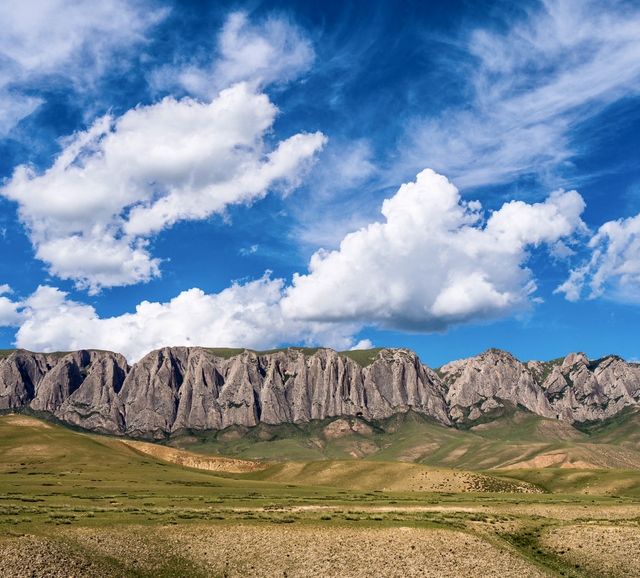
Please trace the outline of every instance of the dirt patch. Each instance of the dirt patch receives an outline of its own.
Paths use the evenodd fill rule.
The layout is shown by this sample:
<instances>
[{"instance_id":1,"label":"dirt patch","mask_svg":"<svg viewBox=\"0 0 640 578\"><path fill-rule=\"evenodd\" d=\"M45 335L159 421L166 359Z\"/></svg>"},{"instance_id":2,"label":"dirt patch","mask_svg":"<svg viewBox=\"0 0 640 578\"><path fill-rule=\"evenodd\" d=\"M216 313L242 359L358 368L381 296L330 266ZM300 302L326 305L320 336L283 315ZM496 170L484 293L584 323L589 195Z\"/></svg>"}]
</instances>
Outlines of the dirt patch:
<instances>
[{"instance_id":1,"label":"dirt patch","mask_svg":"<svg viewBox=\"0 0 640 578\"><path fill-rule=\"evenodd\" d=\"M577 521L588 519L605 523L609 521L626 520L632 518L640 518L640 504L599 505L595 506L578 502L574 503L554 504L549 503L519 504L500 504L490 508L497 513L508 514L529 517L537 517L568 521Z\"/></svg>"},{"instance_id":2,"label":"dirt patch","mask_svg":"<svg viewBox=\"0 0 640 578\"><path fill-rule=\"evenodd\" d=\"M542 545L570 563L598 576L617 577L640 576L640 559L636 554L640 548L640 528L636 526L574 525L553 529L541 538Z\"/></svg>"},{"instance_id":3,"label":"dirt patch","mask_svg":"<svg viewBox=\"0 0 640 578\"><path fill-rule=\"evenodd\" d=\"M34 428L45 429L52 429L51 425L43 421L27 416L15 414L10 414L2 417L2 422L13 426L17 426Z\"/></svg>"},{"instance_id":4,"label":"dirt patch","mask_svg":"<svg viewBox=\"0 0 640 578\"><path fill-rule=\"evenodd\" d=\"M364 440L354 442L349 448L349 453L352 457L357 458L362 458L375 453L380 449L374 443L369 441Z\"/></svg>"},{"instance_id":5,"label":"dirt patch","mask_svg":"<svg viewBox=\"0 0 640 578\"><path fill-rule=\"evenodd\" d=\"M355 434L358 434L362 436L369 436L373 434L373 428L367 424L357 419L340 418L335 420L323 428L322 433L326 440L337 439Z\"/></svg>"},{"instance_id":6,"label":"dirt patch","mask_svg":"<svg viewBox=\"0 0 640 578\"><path fill-rule=\"evenodd\" d=\"M418 491L441 492L494 492L537 493L541 491L535 486L522 481L514 483L510 480L504 480L483 475L453 470L428 470L410 475L402 482L402 488L390 487L385 489L397 491L401 490Z\"/></svg>"},{"instance_id":7,"label":"dirt patch","mask_svg":"<svg viewBox=\"0 0 640 578\"><path fill-rule=\"evenodd\" d=\"M353 422L352 427L353 431L359 434L365 436L369 436L374 434L373 429L371 426L360 420L357 419Z\"/></svg>"},{"instance_id":8,"label":"dirt patch","mask_svg":"<svg viewBox=\"0 0 640 578\"><path fill-rule=\"evenodd\" d=\"M203 575L201 566L190 554L188 546L179 551L163 538L157 529L137 526L126 526L117 530L111 529L77 528L62 531L61 536L69 542L80 547L86 556L96 559L101 559L113 568L116 576L171 576L198 577ZM93 574L75 574L69 573L64 576L93 576Z\"/></svg>"},{"instance_id":9,"label":"dirt patch","mask_svg":"<svg viewBox=\"0 0 640 578\"><path fill-rule=\"evenodd\" d=\"M543 420L536 425L536 431L541 439L548 439L568 441L578 441L584 439L586 436L568 424L559 421Z\"/></svg>"},{"instance_id":10,"label":"dirt patch","mask_svg":"<svg viewBox=\"0 0 640 578\"><path fill-rule=\"evenodd\" d=\"M534 566L511 551L502 549L480 537L456 530L399 527L393 528L363 528L299 526L294 525L204 524L154 527L131 526L109 529L76 528L63 531L64 539L79 546L86 556L99 560L113 560L117 565L121 575L159 575L158 570L165 570L161 575L238 577L277 576L292 578L359 578L381 576L393 578L410 577L468 578L480 576L509 578L546 576ZM66 574L52 573L33 574L37 576L108 576L99 572L74 572L71 565ZM55 552L50 551L43 559L55 564ZM31 576L25 573L3 575ZM166 560L175 555L173 562ZM174 573L166 573L173 567Z\"/></svg>"},{"instance_id":11,"label":"dirt patch","mask_svg":"<svg viewBox=\"0 0 640 578\"><path fill-rule=\"evenodd\" d=\"M521 493L540 493L541 489L527 482L500 478L487 475L447 469L434 469L415 464L381 462L335 461L336 462L316 463L312 469L307 462L286 462L271 473L268 479L275 482L332 486L346 489L393 492L498 492Z\"/></svg>"},{"instance_id":12,"label":"dirt patch","mask_svg":"<svg viewBox=\"0 0 640 578\"><path fill-rule=\"evenodd\" d=\"M244 437L244 433L240 431L234 429L224 432L219 435L219 439L223 441L236 441L241 439Z\"/></svg>"},{"instance_id":13,"label":"dirt patch","mask_svg":"<svg viewBox=\"0 0 640 578\"><path fill-rule=\"evenodd\" d=\"M165 446L144 442L128 440L122 440L119 442L140 452L181 466L204 470L233 473L245 473L265 469L267 466L258 462L231 458L219 457L209 457Z\"/></svg>"},{"instance_id":14,"label":"dirt patch","mask_svg":"<svg viewBox=\"0 0 640 578\"><path fill-rule=\"evenodd\" d=\"M335 439L347 436L352 434L353 432L349 423L346 419L338 419L323 428L323 434L326 439Z\"/></svg>"},{"instance_id":15,"label":"dirt patch","mask_svg":"<svg viewBox=\"0 0 640 578\"><path fill-rule=\"evenodd\" d=\"M510 469L536 469L552 467L556 467L578 469L598 469L597 465L581 460L570 461L568 454L565 452L556 452L539 455L531 459L521 461L505 466L501 466L501 469L509 470Z\"/></svg>"}]
</instances>

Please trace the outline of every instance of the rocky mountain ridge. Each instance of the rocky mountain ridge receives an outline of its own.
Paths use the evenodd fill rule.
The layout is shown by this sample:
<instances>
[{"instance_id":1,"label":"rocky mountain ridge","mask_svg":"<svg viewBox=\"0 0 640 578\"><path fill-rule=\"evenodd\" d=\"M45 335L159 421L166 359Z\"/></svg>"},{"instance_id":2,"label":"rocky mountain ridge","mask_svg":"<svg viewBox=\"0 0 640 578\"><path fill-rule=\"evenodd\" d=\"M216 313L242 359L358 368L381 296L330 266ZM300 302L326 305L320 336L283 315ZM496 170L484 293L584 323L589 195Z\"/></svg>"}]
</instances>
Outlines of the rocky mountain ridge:
<instances>
[{"instance_id":1,"label":"rocky mountain ridge","mask_svg":"<svg viewBox=\"0 0 640 578\"><path fill-rule=\"evenodd\" d=\"M162 438L181 431L222 429L233 426L306 422L341 416L360 416L366 420L378 420L411 410L430 417L445 426L464 426L491 419L515 408L571 423L607 419L626 407L640 404L640 366L612 355L593 362L579 352L551 362L521 362L507 352L493 349L474 357L451 362L435 371L422 364L416 354L403 348L339 353L330 349L306 350L298 347L268 352L179 347L168 347L150 353L130 367L123 356L112 352L89 350L55 354L35 353L22 350L0 352L0 412L24 409L51 415L66 423L97 432L143 438Z\"/></svg>"}]
</instances>

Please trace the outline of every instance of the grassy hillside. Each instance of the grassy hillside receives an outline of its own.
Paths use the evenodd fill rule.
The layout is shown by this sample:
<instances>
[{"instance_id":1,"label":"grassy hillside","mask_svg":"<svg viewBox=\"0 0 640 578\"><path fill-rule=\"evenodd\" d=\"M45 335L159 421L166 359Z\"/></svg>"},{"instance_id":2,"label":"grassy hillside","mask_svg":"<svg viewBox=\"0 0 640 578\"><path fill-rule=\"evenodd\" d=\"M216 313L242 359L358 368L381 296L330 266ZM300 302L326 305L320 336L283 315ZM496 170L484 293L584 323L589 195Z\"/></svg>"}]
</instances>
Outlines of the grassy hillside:
<instances>
[{"instance_id":1,"label":"grassy hillside","mask_svg":"<svg viewBox=\"0 0 640 578\"><path fill-rule=\"evenodd\" d=\"M310 356L316 353L320 349L317 347L310 348L302 347L292 347L290 348L280 348L268 350L248 350L241 348L204 348L209 352L216 356L228 359L247 351L252 351L259 355L263 355L285 351L289 349L301 352L306 356ZM375 359L382 348L375 348L364 350L351 350L338 353L353 360L357 363L364 367L369 366Z\"/></svg>"},{"instance_id":2,"label":"grassy hillside","mask_svg":"<svg viewBox=\"0 0 640 578\"><path fill-rule=\"evenodd\" d=\"M582 425L581 429L594 443L609 444L614 444L633 449L640 449L640 411L636 408L627 408L609 420Z\"/></svg>"},{"instance_id":3,"label":"grassy hillside","mask_svg":"<svg viewBox=\"0 0 640 578\"><path fill-rule=\"evenodd\" d=\"M581 431L566 423L547 419L523 411L515 411L509 416L465 430L444 427L418 414L410 413L379 422L367 423L357 417L302 424L288 424L277 426L261 425L255 428L230 428L221 432L196 433L175 438L170 444L204 454L218 454L249 459L307 461L359 458L367 460L422 463L433 467L454 468L468 470L517 469L534 469L548 467L588 469L601 468L640 469L640 415L636 412L628 412L608 423Z\"/></svg>"},{"instance_id":4,"label":"grassy hillside","mask_svg":"<svg viewBox=\"0 0 640 578\"><path fill-rule=\"evenodd\" d=\"M305 430L288 425L282 441L303 452L305 435L321 436L334 452L347 451L354 435L381 445L375 459L328 459L266 463L246 473L237 473L238 462L203 458L165 447L78 432L24 415L0 415L0 575L145 577L279 575L422 575L427 567L440 576L493 575L508 576L595 576L591 569L603 563L608 576L634 575L640 568L619 544L640 545L640 474L636 471L610 470L540 469L473 472L391 460L392 456L406 457L427 434L440 445L444 457L468 444L474 448L527 444L521 436L545 438L547 425L514 415L514 421L464 432L443 428L414 415L372 426L354 422L346 433L343 424L312 424ZM606 448L611 430L604 433L563 432L564 444L594 444L600 435ZM249 444L269 443L256 437L284 433L255 429ZM172 461L205 467L215 461L215 472L179 466ZM225 441L240 448L242 439ZM195 440L203 447L217 442ZM385 446L392 440L400 447Z\"/></svg>"}]
</instances>

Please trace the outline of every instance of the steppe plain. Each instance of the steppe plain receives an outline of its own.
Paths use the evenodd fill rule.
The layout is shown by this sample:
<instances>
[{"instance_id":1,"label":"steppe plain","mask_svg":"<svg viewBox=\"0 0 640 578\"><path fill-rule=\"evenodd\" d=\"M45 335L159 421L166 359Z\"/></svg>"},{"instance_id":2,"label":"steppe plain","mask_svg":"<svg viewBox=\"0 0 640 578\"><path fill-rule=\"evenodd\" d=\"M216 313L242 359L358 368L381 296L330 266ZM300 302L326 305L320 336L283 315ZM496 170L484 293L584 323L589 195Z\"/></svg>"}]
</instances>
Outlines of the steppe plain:
<instances>
[{"instance_id":1,"label":"steppe plain","mask_svg":"<svg viewBox=\"0 0 640 578\"><path fill-rule=\"evenodd\" d=\"M450 430L411 414L379 426L345 418L298 428L255 428L248 434L237 430L179 437L162 445L79 432L26 414L0 415L0 576L505 576L640 576L640 563L634 554L640 545L640 462L636 436L639 414L631 410L592 431L580 432L566 425L522 412L470 431ZM276 455L292 455L291 461L276 460Z\"/></svg>"}]
</instances>

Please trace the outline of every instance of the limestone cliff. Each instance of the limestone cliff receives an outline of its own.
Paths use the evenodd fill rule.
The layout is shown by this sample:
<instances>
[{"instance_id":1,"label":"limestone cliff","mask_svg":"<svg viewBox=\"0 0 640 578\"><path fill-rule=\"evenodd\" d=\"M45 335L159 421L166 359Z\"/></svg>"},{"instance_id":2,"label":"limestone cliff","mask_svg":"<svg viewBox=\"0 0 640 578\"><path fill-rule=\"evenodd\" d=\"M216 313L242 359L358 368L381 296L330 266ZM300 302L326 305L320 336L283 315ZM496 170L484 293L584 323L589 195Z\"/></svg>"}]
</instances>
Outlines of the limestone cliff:
<instances>
[{"instance_id":1,"label":"limestone cliff","mask_svg":"<svg viewBox=\"0 0 640 578\"><path fill-rule=\"evenodd\" d=\"M360 416L366 420L382 419L411 410L430 417L443 425L470 424L519 408L547 417L576 422L604 419L640 401L640 367L613 355L593 362L580 353L550 362L521 362L505 351L491 350L474 357L449 363L435 372L423 365L413 351L402 349L373 350L366 363L356 356L327 349L307 350L296 348L266 352L215 350L203 348L172 347L153 351L131 367L119 353L85 350L61 354L42 354L18 350L0 355L0 411L26 409L51 415L64 422L97 432L158 439L180 431L222 429L235 425L250 427L259 424L297 423L340 416Z\"/></svg>"}]
</instances>

